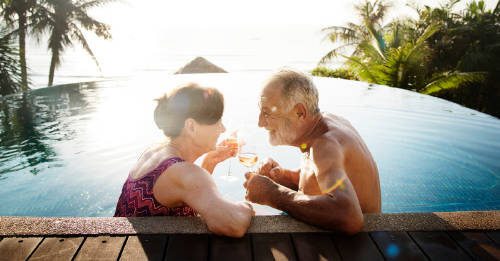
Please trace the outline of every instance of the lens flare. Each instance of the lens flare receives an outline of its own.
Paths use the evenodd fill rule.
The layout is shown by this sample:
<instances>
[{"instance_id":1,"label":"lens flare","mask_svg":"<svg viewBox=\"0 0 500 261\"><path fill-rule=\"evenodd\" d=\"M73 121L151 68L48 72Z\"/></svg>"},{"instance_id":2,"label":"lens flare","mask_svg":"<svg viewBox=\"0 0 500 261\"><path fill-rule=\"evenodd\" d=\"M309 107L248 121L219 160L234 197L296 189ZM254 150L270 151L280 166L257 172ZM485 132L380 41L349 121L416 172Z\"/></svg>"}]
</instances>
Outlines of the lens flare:
<instances>
[{"instance_id":1,"label":"lens flare","mask_svg":"<svg viewBox=\"0 0 500 261\"><path fill-rule=\"evenodd\" d=\"M301 147L304 151L307 147L307 144L306 143L302 143L304 144L301 144Z\"/></svg>"},{"instance_id":2,"label":"lens flare","mask_svg":"<svg viewBox=\"0 0 500 261\"><path fill-rule=\"evenodd\" d=\"M397 257L399 254L399 250L398 246L395 245L395 244L391 244L387 247L386 252L388 257L393 258Z\"/></svg>"},{"instance_id":3,"label":"lens flare","mask_svg":"<svg viewBox=\"0 0 500 261\"><path fill-rule=\"evenodd\" d=\"M346 188L345 187L343 184L343 183L346 178L346 176L344 176L339 180L332 186L322 193L325 194L331 192L336 189L340 187L342 189Z\"/></svg>"},{"instance_id":4,"label":"lens flare","mask_svg":"<svg viewBox=\"0 0 500 261\"><path fill-rule=\"evenodd\" d=\"M207 99L212 95L212 90L209 89L205 91L204 94L204 98Z\"/></svg>"}]
</instances>

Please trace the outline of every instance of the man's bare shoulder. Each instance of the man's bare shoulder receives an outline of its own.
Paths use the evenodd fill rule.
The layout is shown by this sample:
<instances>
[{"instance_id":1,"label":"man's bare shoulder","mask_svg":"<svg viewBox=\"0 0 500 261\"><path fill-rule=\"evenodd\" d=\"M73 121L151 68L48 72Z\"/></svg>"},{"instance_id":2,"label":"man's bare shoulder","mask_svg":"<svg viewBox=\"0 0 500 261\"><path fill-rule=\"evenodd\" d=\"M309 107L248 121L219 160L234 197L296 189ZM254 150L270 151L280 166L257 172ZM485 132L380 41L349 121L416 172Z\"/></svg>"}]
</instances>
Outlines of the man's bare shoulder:
<instances>
[{"instance_id":1,"label":"man's bare shoulder","mask_svg":"<svg viewBox=\"0 0 500 261\"><path fill-rule=\"evenodd\" d=\"M327 169L333 167L340 167L343 161L344 157L344 150L342 144L340 144L334 135L330 135L326 133L321 136L317 138L310 148L311 152L312 159L318 168L319 169Z\"/></svg>"}]
</instances>

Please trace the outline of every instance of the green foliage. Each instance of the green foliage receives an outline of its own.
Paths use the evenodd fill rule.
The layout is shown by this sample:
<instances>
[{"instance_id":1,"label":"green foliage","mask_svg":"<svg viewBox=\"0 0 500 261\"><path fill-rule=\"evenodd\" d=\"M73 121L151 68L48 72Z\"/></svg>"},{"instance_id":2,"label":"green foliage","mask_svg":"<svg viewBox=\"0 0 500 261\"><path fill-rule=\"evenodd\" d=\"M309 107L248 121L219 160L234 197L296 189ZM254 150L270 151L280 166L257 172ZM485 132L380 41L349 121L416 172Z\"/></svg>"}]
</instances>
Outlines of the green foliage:
<instances>
[{"instance_id":1,"label":"green foliage","mask_svg":"<svg viewBox=\"0 0 500 261\"><path fill-rule=\"evenodd\" d=\"M424 89L419 92L426 94L434 94L444 90L455 88L461 84L472 83L478 83L483 81L487 78L487 73L483 72L463 73L457 72L451 73L443 73L436 76L430 83L426 85Z\"/></svg>"},{"instance_id":2,"label":"green foliage","mask_svg":"<svg viewBox=\"0 0 500 261\"><path fill-rule=\"evenodd\" d=\"M37 24L33 28L35 32L41 33L48 32L50 36L48 46L52 54L51 62L49 72L49 79L48 86L52 85L56 68L61 64L62 55L67 47L73 46L74 42L78 43L91 57L95 62L97 67L101 70L99 64L84 35L83 30L91 31L101 38L106 39L111 39L110 28L109 26L96 20L88 15L87 11L92 8L106 4L113 1L107 0L46 0L46 7L39 9L34 15Z\"/></svg>"},{"instance_id":3,"label":"green foliage","mask_svg":"<svg viewBox=\"0 0 500 261\"><path fill-rule=\"evenodd\" d=\"M326 67L318 66L311 71L312 76L327 77L340 78L344 79L353 80L358 80L358 79L352 72L347 69L342 68L334 69L333 70Z\"/></svg>"},{"instance_id":4,"label":"green foliage","mask_svg":"<svg viewBox=\"0 0 500 261\"><path fill-rule=\"evenodd\" d=\"M334 26L323 29L328 39L338 46L326 54L319 63L324 64L339 56L345 58L345 67L358 78L364 81L417 91L450 99L470 107L500 116L500 25L500 0L494 10L487 10L483 1L471 1L464 10L454 13L453 8L461 0L450 0L439 8L423 7L414 7L419 17L415 20L410 18L392 21L385 25L381 25L388 6L382 2L366 0L356 7L362 21L360 25L351 23L344 27ZM453 90L467 87L467 92Z\"/></svg>"},{"instance_id":5,"label":"green foliage","mask_svg":"<svg viewBox=\"0 0 500 261\"><path fill-rule=\"evenodd\" d=\"M18 53L12 42L11 36L4 28L0 28L0 96L14 93L22 90L21 81L21 76L20 67L18 59Z\"/></svg>"},{"instance_id":6,"label":"green foliage","mask_svg":"<svg viewBox=\"0 0 500 261\"><path fill-rule=\"evenodd\" d=\"M0 16L5 20L8 26L12 28L16 23L17 27L13 32L17 37L19 42L18 47L18 52L21 70L22 88L24 90L29 90L29 85L28 70L26 62L26 37L30 23L32 22L31 17L32 13L38 8L40 7L39 0L4 0L0 3L1 9Z\"/></svg>"}]
</instances>

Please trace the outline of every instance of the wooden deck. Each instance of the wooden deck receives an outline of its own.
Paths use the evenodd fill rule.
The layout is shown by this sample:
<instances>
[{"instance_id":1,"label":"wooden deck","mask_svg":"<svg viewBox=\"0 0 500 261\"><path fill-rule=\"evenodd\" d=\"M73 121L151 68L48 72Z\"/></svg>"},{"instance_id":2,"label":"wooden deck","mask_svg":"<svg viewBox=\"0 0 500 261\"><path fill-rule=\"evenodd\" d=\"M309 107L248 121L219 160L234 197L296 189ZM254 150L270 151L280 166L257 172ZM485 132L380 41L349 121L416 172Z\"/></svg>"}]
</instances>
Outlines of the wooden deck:
<instances>
[{"instance_id":1,"label":"wooden deck","mask_svg":"<svg viewBox=\"0 0 500 261\"><path fill-rule=\"evenodd\" d=\"M346 236L327 233L274 233L248 234L240 239L236 239L205 234L138 235L130 236L91 236L39 237L15 237L3 238L0 242L0 260L168 260L236 260L240 261L263 260L448 260L452 261L465 260L500 260L500 231L470 231L466 232L450 231L416 232L363 232L353 236Z\"/></svg>"},{"instance_id":2,"label":"wooden deck","mask_svg":"<svg viewBox=\"0 0 500 261\"><path fill-rule=\"evenodd\" d=\"M467 260L500 260L500 211L486 212L414 213L365 215L365 224L363 231L354 236L336 234L310 226L287 216L255 216L245 237L238 239L212 235L199 217L186 218L170 217L130 218L34 218L0 217L0 260L176 260L234 260L238 261L263 260L438 260L452 261Z\"/></svg>"}]
</instances>

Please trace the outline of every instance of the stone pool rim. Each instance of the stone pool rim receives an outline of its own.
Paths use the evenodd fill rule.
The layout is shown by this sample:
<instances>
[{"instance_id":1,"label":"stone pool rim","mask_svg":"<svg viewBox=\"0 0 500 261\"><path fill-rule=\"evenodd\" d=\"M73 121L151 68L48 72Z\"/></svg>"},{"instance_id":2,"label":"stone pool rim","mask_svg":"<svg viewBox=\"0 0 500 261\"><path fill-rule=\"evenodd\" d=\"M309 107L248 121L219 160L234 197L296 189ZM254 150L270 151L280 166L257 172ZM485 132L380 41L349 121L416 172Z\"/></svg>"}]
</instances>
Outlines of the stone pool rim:
<instances>
[{"instance_id":1,"label":"stone pool rim","mask_svg":"<svg viewBox=\"0 0 500 261\"><path fill-rule=\"evenodd\" d=\"M200 217L151 217L129 218L99 217L0 217L0 236L6 237L15 236L27 236L34 235L38 236L75 235L127 235L150 234L211 234L206 225ZM362 232L385 231L448 231L457 230L461 231L470 230L500 230L500 211L460 211L456 212L395 213L364 214L365 223ZM331 232L304 223L289 216L272 215L274 216L257 216L253 218L247 233L290 233L313 232Z\"/></svg>"}]
</instances>

